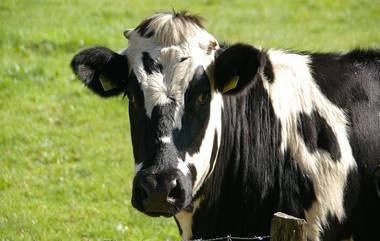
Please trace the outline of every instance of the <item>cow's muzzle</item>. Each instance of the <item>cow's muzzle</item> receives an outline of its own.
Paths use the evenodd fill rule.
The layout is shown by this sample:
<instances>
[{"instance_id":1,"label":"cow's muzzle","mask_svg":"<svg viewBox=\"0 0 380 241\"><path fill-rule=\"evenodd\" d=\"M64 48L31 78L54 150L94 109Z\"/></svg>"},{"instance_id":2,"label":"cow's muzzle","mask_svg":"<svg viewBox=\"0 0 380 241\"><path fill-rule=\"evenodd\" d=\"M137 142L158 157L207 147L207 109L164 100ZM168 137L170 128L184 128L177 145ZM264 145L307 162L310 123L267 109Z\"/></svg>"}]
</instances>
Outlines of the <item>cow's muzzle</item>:
<instances>
[{"instance_id":1,"label":"cow's muzzle","mask_svg":"<svg viewBox=\"0 0 380 241\"><path fill-rule=\"evenodd\" d=\"M150 216L165 216L167 217L172 216L184 208L189 205L191 197L191 181L189 182L183 174L175 170L174 171L158 172L152 172L148 170L138 172L134 180L132 198L132 206Z\"/></svg>"}]
</instances>

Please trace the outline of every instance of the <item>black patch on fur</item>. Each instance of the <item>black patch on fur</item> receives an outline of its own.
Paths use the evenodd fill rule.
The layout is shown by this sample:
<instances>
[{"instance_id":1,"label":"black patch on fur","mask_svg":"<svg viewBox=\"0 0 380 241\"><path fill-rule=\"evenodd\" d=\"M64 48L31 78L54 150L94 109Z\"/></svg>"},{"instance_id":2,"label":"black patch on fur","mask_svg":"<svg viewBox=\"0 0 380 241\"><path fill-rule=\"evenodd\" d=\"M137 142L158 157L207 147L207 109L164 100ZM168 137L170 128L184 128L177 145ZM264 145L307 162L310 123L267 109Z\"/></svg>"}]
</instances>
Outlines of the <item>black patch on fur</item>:
<instances>
[{"instance_id":1,"label":"black patch on fur","mask_svg":"<svg viewBox=\"0 0 380 241\"><path fill-rule=\"evenodd\" d=\"M367 102L369 99L366 93L366 92L362 86L358 83L357 82L356 86L352 87L351 89L352 97L352 101L353 103L358 102Z\"/></svg>"},{"instance_id":2,"label":"black patch on fur","mask_svg":"<svg viewBox=\"0 0 380 241\"><path fill-rule=\"evenodd\" d=\"M149 18L148 18L144 20L136 27L136 31L140 34L143 38L146 33L150 24L155 18L153 17Z\"/></svg>"},{"instance_id":3,"label":"black patch on fur","mask_svg":"<svg viewBox=\"0 0 380 241\"><path fill-rule=\"evenodd\" d=\"M309 151L314 152L316 151L318 146L317 147L318 136L317 129L315 121L315 119L311 118L308 114L301 112L299 115L298 120L298 124L297 128L300 135L303 139Z\"/></svg>"},{"instance_id":4,"label":"black patch on fur","mask_svg":"<svg viewBox=\"0 0 380 241\"><path fill-rule=\"evenodd\" d=\"M284 164L285 170L291 170L295 174L289 174L283 173L284 177L288 175L289 180L284 179L289 183L294 182L293 188L295 188L294 193L294 197L297 197L305 210L309 209L312 205L312 204L316 199L316 197L312 179L304 172L300 170L291 154L288 149L284 154ZM281 191L285 195L292 193L288 190L281 190L285 187L280 187ZM290 184L287 188L291 188ZM295 210L298 207L294 207Z\"/></svg>"},{"instance_id":5,"label":"black patch on fur","mask_svg":"<svg viewBox=\"0 0 380 241\"><path fill-rule=\"evenodd\" d=\"M146 115L146 111L144 106L144 102L145 102L143 93L141 89L134 71L132 71L130 76L128 80L127 93L129 95L134 95L135 103L129 103L129 112L130 126L134 159L137 164L143 162L146 167L151 163L145 163L153 159L154 137L154 131L150 119Z\"/></svg>"},{"instance_id":6,"label":"black patch on fur","mask_svg":"<svg viewBox=\"0 0 380 241\"><path fill-rule=\"evenodd\" d=\"M335 104L345 109L350 109L357 102L366 102L377 96L376 91L379 87L375 80L380 80L380 50L355 50L345 54L325 53L317 53L311 54L311 61L310 65L313 77L327 98Z\"/></svg>"},{"instance_id":7,"label":"black patch on fur","mask_svg":"<svg viewBox=\"0 0 380 241\"><path fill-rule=\"evenodd\" d=\"M194 76L189 85L185 93L184 113L181 120L182 124L181 123L182 128L180 130L176 129L173 131L174 141L178 150L184 154L186 152L191 155L198 151L203 140L209 120L210 114L210 102L211 88L209 80L205 71L201 65L196 70ZM197 101L197 97L202 94L204 96L205 102L202 106Z\"/></svg>"},{"instance_id":8,"label":"black patch on fur","mask_svg":"<svg viewBox=\"0 0 380 241\"><path fill-rule=\"evenodd\" d=\"M149 53L145 52L143 52L142 55L142 60L145 72L146 71L150 76L153 72L157 72L161 73L162 71L163 66L152 59Z\"/></svg>"},{"instance_id":9,"label":"black patch on fur","mask_svg":"<svg viewBox=\"0 0 380 241\"><path fill-rule=\"evenodd\" d=\"M313 111L311 115L304 113L300 113L298 120L298 132L303 139L307 147L310 152L315 152L318 148L327 151L331 155L332 160L336 161L340 159L341 155L340 148L336 137L333 131L324 118L320 116L317 112Z\"/></svg>"},{"instance_id":10,"label":"black patch on fur","mask_svg":"<svg viewBox=\"0 0 380 241\"><path fill-rule=\"evenodd\" d=\"M190 171L192 181L192 185L193 187L196 180L197 176L197 172L195 166L192 164L188 164L188 167Z\"/></svg>"},{"instance_id":11,"label":"black patch on fur","mask_svg":"<svg viewBox=\"0 0 380 241\"><path fill-rule=\"evenodd\" d=\"M349 52L346 54L346 58L350 59L352 62L363 63L372 64L377 62L377 64L380 64L380 49L356 49Z\"/></svg>"},{"instance_id":12,"label":"black patch on fur","mask_svg":"<svg viewBox=\"0 0 380 241\"><path fill-rule=\"evenodd\" d=\"M149 32L145 35L144 36L145 38L149 38L153 36L155 32L153 31L155 30L153 30Z\"/></svg>"},{"instance_id":13,"label":"black patch on fur","mask_svg":"<svg viewBox=\"0 0 380 241\"><path fill-rule=\"evenodd\" d=\"M173 102L163 105L157 105L153 108L151 116L151 120L153 127L154 125L155 133L155 141L160 143L162 142L158 139L164 136L171 136L171 132L173 127L175 107L176 109L176 107L174 102Z\"/></svg>"},{"instance_id":14,"label":"black patch on fur","mask_svg":"<svg viewBox=\"0 0 380 241\"><path fill-rule=\"evenodd\" d=\"M374 180L376 189L376 193L379 200L380 202L380 162L379 160L379 164L375 171L374 176Z\"/></svg>"}]
</instances>

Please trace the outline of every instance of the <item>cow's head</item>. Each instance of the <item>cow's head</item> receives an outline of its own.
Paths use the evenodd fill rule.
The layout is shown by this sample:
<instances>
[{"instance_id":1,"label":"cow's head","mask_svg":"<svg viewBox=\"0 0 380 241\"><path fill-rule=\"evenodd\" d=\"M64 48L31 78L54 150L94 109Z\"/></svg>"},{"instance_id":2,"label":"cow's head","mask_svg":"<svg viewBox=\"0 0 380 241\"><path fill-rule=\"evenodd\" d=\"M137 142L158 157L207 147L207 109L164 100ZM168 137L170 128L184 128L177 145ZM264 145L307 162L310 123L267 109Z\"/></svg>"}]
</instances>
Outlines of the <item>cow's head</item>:
<instances>
[{"instance_id":1,"label":"cow's head","mask_svg":"<svg viewBox=\"0 0 380 241\"><path fill-rule=\"evenodd\" d=\"M252 50L243 45L235 45L223 52L216 39L203 28L198 17L181 13L164 13L155 15L143 21L137 28L123 32L129 42L128 48L120 54L103 47L95 47L83 50L76 55L72 61L72 67L77 76L94 92L104 97L112 96L124 93L128 96L132 140L136 169L133 187L132 203L135 208L151 216L170 216L190 206L195 195L207 177L212 173L217 155L221 137L221 112L223 104L222 92L232 87L232 93L241 91L251 77L246 72L241 73L240 67L250 64L242 57ZM235 75L241 75L237 85L229 80ZM218 77L218 82L214 82L214 74Z\"/></svg>"}]
</instances>

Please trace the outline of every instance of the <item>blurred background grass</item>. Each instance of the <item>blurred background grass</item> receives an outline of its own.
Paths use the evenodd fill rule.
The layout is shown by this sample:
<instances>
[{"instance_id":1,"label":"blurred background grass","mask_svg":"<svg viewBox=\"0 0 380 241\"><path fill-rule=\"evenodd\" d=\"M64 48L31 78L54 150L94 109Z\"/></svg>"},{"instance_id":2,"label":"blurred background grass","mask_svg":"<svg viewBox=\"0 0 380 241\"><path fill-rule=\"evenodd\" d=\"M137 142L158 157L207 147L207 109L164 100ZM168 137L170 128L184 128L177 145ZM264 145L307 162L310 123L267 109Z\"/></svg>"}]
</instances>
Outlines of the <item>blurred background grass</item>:
<instances>
[{"instance_id":1,"label":"blurred background grass","mask_svg":"<svg viewBox=\"0 0 380 241\"><path fill-rule=\"evenodd\" d=\"M127 46L127 42L122 36L122 31L135 26L145 17L157 11L180 10L186 9L204 17L206 27L217 38L231 43L239 41L261 46L314 51L345 51L355 47L380 47L380 0L361 0L285 1L281 0L265 1L238 0L234 1L201 0L197 1L147 1L99 0L95 1L75 0L1 0L0 9L0 239L13 240L180 240L174 219L155 219L144 216L132 208L130 203L133 166L126 101L119 98L104 100L92 94L75 79L69 67L70 59L79 49L97 44L105 45L117 51Z\"/></svg>"}]
</instances>

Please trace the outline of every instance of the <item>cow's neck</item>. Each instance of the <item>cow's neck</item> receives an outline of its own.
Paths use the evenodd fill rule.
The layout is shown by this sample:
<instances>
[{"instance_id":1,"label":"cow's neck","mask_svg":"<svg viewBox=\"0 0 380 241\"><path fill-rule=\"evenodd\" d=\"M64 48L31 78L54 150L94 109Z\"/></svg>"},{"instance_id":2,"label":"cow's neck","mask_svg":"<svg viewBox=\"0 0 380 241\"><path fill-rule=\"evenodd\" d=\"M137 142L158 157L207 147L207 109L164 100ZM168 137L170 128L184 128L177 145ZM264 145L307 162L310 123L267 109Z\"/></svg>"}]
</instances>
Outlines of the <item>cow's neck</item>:
<instances>
[{"instance_id":1,"label":"cow's neck","mask_svg":"<svg viewBox=\"0 0 380 241\"><path fill-rule=\"evenodd\" d=\"M200 204L193 213L191 222L192 238L212 238L229 235L247 237L258 235L268 235L272 213L279 210L302 217L303 213L295 207L302 207L296 201L287 199L287 195L293 195L293 192L302 192L298 186L292 186L289 180L297 180L301 174L295 171L296 167L290 161L290 155L279 153L281 126L275 115L267 94L260 82L243 96L224 96L224 105L222 117L222 137L217 162L213 173L203 186L198 195L201 200Z\"/></svg>"}]
</instances>

